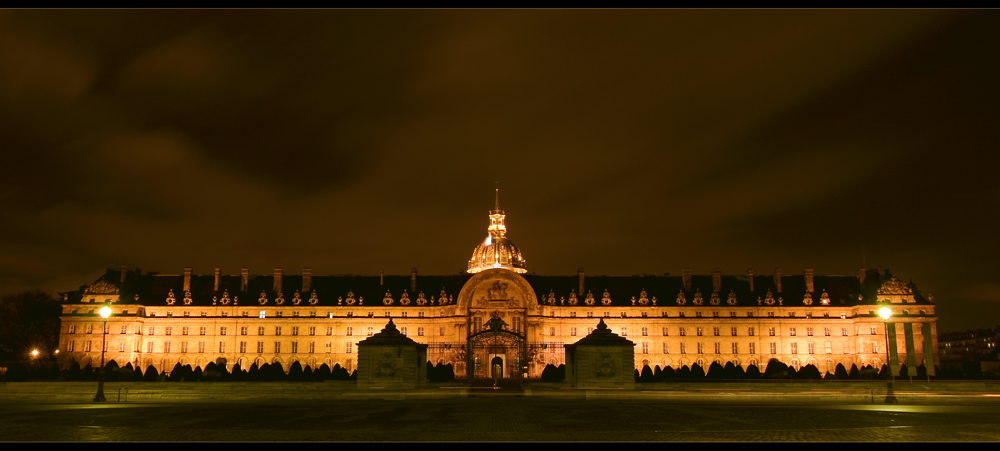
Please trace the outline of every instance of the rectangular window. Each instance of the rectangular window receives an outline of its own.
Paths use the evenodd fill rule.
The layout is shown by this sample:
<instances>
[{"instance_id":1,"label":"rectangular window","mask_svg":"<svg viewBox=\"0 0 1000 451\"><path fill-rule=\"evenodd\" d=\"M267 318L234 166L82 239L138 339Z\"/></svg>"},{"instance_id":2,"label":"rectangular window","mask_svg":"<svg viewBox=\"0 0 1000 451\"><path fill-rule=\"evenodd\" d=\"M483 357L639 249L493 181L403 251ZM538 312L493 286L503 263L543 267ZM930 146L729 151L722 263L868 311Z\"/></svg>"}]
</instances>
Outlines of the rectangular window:
<instances>
[{"instance_id":1,"label":"rectangular window","mask_svg":"<svg viewBox=\"0 0 1000 451\"><path fill-rule=\"evenodd\" d=\"M172 328L171 326L167 326L165 330L165 335L169 336L172 335ZM873 329L874 331L874 328Z\"/></svg>"},{"instance_id":2,"label":"rectangular window","mask_svg":"<svg viewBox=\"0 0 1000 451\"><path fill-rule=\"evenodd\" d=\"M753 317L753 313L751 312L747 312L747 315L745 316L749 317Z\"/></svg>"},{"instance_id":3,"label":"rectangular window","mask_svg":"<svg viewBox=\"0 0 1000 451\"><path fill-rule=\"evenodd\" d=\"M325 352L328 354L332 352L332 342L326 342L325 347Z\"/></svg>"},{"instance_id":4,"label":"rectangular window","mask_svg":"<svg viewBox=\"0 0 1000 451\"><path fill-rule=\"evenodd\" d=\"M813 328L811 327L807 327L807 336L813 336Z\"/></svg>"},{"instance_id":5,"label":"rectangular window","mask_svg":"<svg viewBox=\"0 0 1000 451\"><path fill-rule=\"evenodd\" d=\"M714 343L715 354L720 354L721 352L721 344L717 342Z\"/></svg>"},{"instance_id":6,"label":"rectangular window","mask_svg":"<svg viewBox=\"0 0 1000 451\"><path fill-rule=\"evenodd\" d=\"M346 346L346 353L350 353L349 354L353 352L353 344L351 343L347 343Z\"/></svg>"},{"instance_id":7,"label":"rectangular window","mask_svg":"<svg viewBox=\"0 0 1000 451\"><path fill-rule=\"evenodd\" d=\"M443 327L440 327L439 335L442 336L446 335L445 334L445 327L441 326Z\"/></svg>"},{"instance_id":8,"label":"rectangular window","mask_svg":"<svg viewBox=\"0 0 1000 451\"><path fill-rule=\"evenodd\" d=\"M67 343L68 352L73 352L75 347L75 341L72 341L72 340Z\"/></svg>"},{"instance_id":9,"label":"rectangular window","mask_svg":"<svg viewBox=\"0 0 1000 451\"><path fill-rule=\"evenodd\" d=\"M713 330L714 336L720 336L720 332L719 327L714 327Z\"/></svg>"},{"instance_id":10,"label":"rectangular window","mask_svg":"<svg viewBox=\"0 0 1000 451\"><path fill-rule=\"evenodd\" d=\"M198 351L200 353L205 353L205 342L199 342Z\"/></svg>"},{"instance_id":11,"label":"rectangular window","mask_svg":"<svg viewBox=\"0 0 1000 451\"><path fill-rule=\"evenodd\" d=\"M425 312L421 311L419 312L418 313L418 318L422 318L424 317L424 313Z\"/></svg>"},{"instance_id":12,"label":"rectangular window","mask_svg":"<svg viewBox=\"0 0 1000 451\"><path fill-rule=\"evenodd\" d=\"M748 330L748 334L749 336L753 336L755 335L755 331L754 327L749 327Z\"/></svg>"},{"instance_id":13,"label":"rectangular window","mask_svg":"<svg viewBox=\"0 0 1000 451\"><path fill-rule=\"evenodd\" d=\"M772 355L776 354L776 344L775 342L771 342L770 344L769 342L769 350Z\"/></svg>"},{"instance_id":14,"label":"rectangular window","mask_svg":"<svg viewBox=\"0 0 1000 451\"><path fill-rule=\"evenodd\" d=\"M373 327L369 326L368 328L367 326L367 336L372 336L373 334Z\"/></svg>"},{"instance_id":15,"label":"rectangular window","mask_svg":"<svg viewBox=\"0 0 1000 451\"><path fill-rule=\"evenodd\" d=\"M400 330L402 335L405 336L407 335L407 328L404 326L400 328Z\"/></svg>"},{"instance_id":16,"label":"rectangular window","mask_svg":"<svg viewBox=\"0 0 1000 451\"><path fill-rule=\"evenodd\" d=\"M831 331L830 327L826 327L825 326L824 331L825 336L831 336Z\"/></svg>"},{"instance_id":17,"label":"rectangular window","mask_svg":"<svg viewBox=\"0 0 1000 451\"><path fill-rule=\"evenodd\" d=\"M662 330L662 335L665 336L669 336L668 333L668 327L663 327Z\"/></svg>"},{"instance_id":18,"label":"rectangular window","mask_svg":"<svg viewBox=\"0 0 1000 451\"><path fill-rule=\"evenodd\" d=\"M792 343L790 344L791 354L797 354L797 343Z\"/></svg>"},{"instance_id":19,"label":"rectangular window","mask_svg":"<svg viewBox=\"0 0 1000 451\"><path fill-rule=\"evenodd\" d=\"M264 327L262 326L258 328L258 335L264 335Z\"/></svg>"},{"instance_id":20,"label":"rectangular window","mask_svg":"<svg viewBox=\"0 0 1000 451\"><path fill-rule=\"evenodd\" d=\"M627 336L627 327L622 327L621 330L621 334L623 337Z\"/></svg>"},{"instance_id":21,"label":"rectangular window","mask_svg":"<svg viewBox=\"0 0 1000 451\"><path fill-rule=\"evenodd\" d=\"M119 342L118 352L123 353L121 352L125 352L125 343L126 342L123 341Z\"/></svg>"},{"instance_id":22,"label":"rectangular window","mask_svg":"<svg viewBox=\"0 0 1000 451\"><path fill-rule=\"evenodd\" d=\"M75 325L70 325L68 331L69 334L75 334Z\"/></svg>"},{"instance_id":23,"label":"rectangular window","mask_svg":"<svg viewBox=\"0 0 1000 451\"><path fill-rule=\"evenodd\" d=\"M225 342L221 342L220 340L219 345L219 353L225 353Z\"/></svg>"},{"instance_id":24,"label":"rectangular window","mask_svg":"<svg viewBox=\"0 0 1000 451\"><path fill-rule=\"evenodd\" d=\"M732 348L732 353L734 354L738 354L738 343L734 342L733 342L731 346Z\"/></svg>"},{"instance_id":25,"label":"rectangular window","mask_svg":"<svg viewBox=\"0 0 1000 451\"><path fill-rule=\"evenodd\" d=\"M164 353L170 353L171 344L169 341L164 343Z\"/></svg>"},{"instance_id":26,"label":"rectangular window","mask_svg":"<svg viewBox=\"0 0 1000 451\"><path fill-rule=\"evenodd\" d=\"M593 312L587 312L587 316L588 318L592 318L593 316Z\"/></svg>"},{"instance_id":27,"label":"rectangular window","mask_svg":"<svg viewBox=\"0 0 1000 451\"><path fill-rule=\"evenodd\" d=\"M570 315L571 318L575 318L576 316L576 312L571 312Z\"/></svg>"},{"instance_id":28,"label":"rectangular window","mask_svg":"<svg viewBox=\"0 0 1000 451\"><path fill-rule=\"evenodd\" d=\"M847 354L849 354L849 344L847 343L843 343L842 346L842 353L846 355Z\"/></svg>"},{"instance_id":29,"label":"rectangular window","mask_svg":"<svg viewBox=\"0 0 1000 451\"><path fill-rule=\"evenodd\" d=\"M310 342L309 345L309 353L312 354L315 352L315 344L314 342Z\"/></svg>"},{"instance_id":30,"label":"rectangular window","mask_svg":"<svg viewBox=\"0 0 1000 451\"><path fill-rule=\"evenodd\" d=\"M669 350L668 343L664 342L663 345L663 353L665 354L669 354Z\"/></svg>"},{"instance_id":31,"label":"rectangular window","mask_svg":"<svg viewBox=\"0 0 1000 451\"><path fill-rule=\"evenodd\" d=\"M697 318L701 318L702 316L702 312L696 312L696 316Z\"/></svg>"},{"instance_id":32,"label":"rectangular window","mask_svg":"<svg viewBox=\"0 0 1000 451\"><path fill-rule=\"evenodd\" d=\"M297 352L297 342L292 342L291 344L292 346L291 353L296 354Z\"/></svg>"},{"instance_id":33,"label":"rectangular window","mask_svg":"<svg viewBox=\"0 0 1000 451\"><path fill-rule=\"evenodd\" d=\"M296 312L293 312L293 317L297 317L299 316L299 312L298 311L294 311Z\"/></svg>"},{"instance_id":34,"label":"rectangular window","mask_svg":"<svg viewBox=\"0 0 1000 451\"><path fill-rule=\"evenodd\" d=\"M679 335L682 336L686 336L686 332L684 327L680 327L679 330Z\"/></svg>"},{"instance_id":35,"label":"rectangular window","mask_svg":"<svg viewBox=\"0 0 1000 451\"><path fill-rule=\"evenodd\" d=\"M831 342L825 342L825 350L826 354L832 354L832 346Z\"/></svg>"},{"instance_id":36,"label":"rectangular window","mask_svg":"<svg viewBox=\"0 0 1000 451\"><path fill-rule=\"evenodd\" d=\"M794 318L795 317L795 313L793 312L789 312L788 316L791 318Z\"/></svg>"},{"instance_id":37,"label":"rectangular window","mask_svg":"<svg viewBox=\"0 0 1000 451\"><path fill-rule=\"evenodd\" d=\"M648 336L647 327L642 327L641 330L642 336Z\"/></svg>"},{"instance_id":38,"label":"rectangular window","mask_svg":"<svg viewBox=\"0 0 1000 451\"><path fill-rule=\"evenodd\" d=\"M686 354L686 344L682 342L681 344L680 342L680 354Z\"/></svg>"},{"instance_id":39,"label":"rectangular window","mask_svg":"<svg viewBox=\"0 0 1000 451\"><path fill-rule=\"evenodd\" d=\"M879 352L877 343L872 343L872 353L878 354Z\"/></svg>"},{"instance_id":40,"label":"rectangular window","mask_svg":"<svg viewBox=\"0 0 1000 451\"><path fill-rule=\"evenodd\" d=\"M769 317L773 318L774 316L774 312L768 312L768 317Z\"/></svg>"},{"instance_id":41,"label":"rectangular window","mask_svg":"<svg viewBox=\"0 0 1000 451\"><path fill-rule=\"evenodd\" d=\"M293 326L292 329L292 335L297 337L299 329L297 326Z\"/></svg>"},{"instance_id":42,"label":"rectangular window","mask_svg":"<svg viewBox=\"0 0 1000 451\"><path fill-rule=\"evenodd\" d=\"M576 331L577 333L576 327L571 327L570 330L570 336L576 336Z\"/></svg>"},{"instance_id":43,"label":"rectangular window","mask_svg":"<svg viewBox=\"0 0 1000 451\"><path fill-rule=\"evenodd\" d=\"M387 318L391 317L391 313L390 311L386 311L384 316Z\"/></svg>"},{"instance_id":44,"label":"rectangular window","mask_svg":"<svg viewBox=\"0 0 1000 451\"><path fill-rule=\"evenodd\" d=\"M678 314L680 318L684 318L685 317L685 313L683 312L679 312L679 314Z\"/></svg>"},{"instance_id":45,"label":"rectangular window","mask_svg":"<svg viewBox=\"0 0 1000 451\"><path fill-rule=\"evenodd\" d=\"M276 342L278 341L274 342L274 353L276 353L276 354L281 352L281 342Z\"/></svg>"},{"instance_id":46,"label":"rectangular window","mask_svg":"<svg viewBox=\"0 0 1000 451\"><path fill-rule=\"evenodd\" d=\"M187 335L189 334L189 328L188 326L184 326L182 329L182 335L186 336Z\"/></svg>"},{"instance_id":47,"label":"rectangular window","mask_svg":"<svg viewBox=\"0 0 1000 451\"><path fill-rule=\"evenodd\" d=\"M259 341L257 344L257 352L258 354L262 354L264 350L264 343Z\"/></svg>"},{"instance_id":48,"label":"rectangular window","mask_svg":"<svg viewBox=\"0 0 1000 451\"><path fill-rule=\"evenodd\" d=\"M848 336L848 328L846 327L842 327L842 336Z\"/></svg>"},{"instance_id":49,"label":"rectangular window","mask_svg":"<svg viewBox=\"0 0 1000 451\"><path fill-rule=\"evenodd\" d=\"M843 311L840 315L841 320L842 319L846 319L846 313L843 313Z\"/></svg>"},{"instance_id":50,"label":"rectangular window","mask_svg":"<svg viewBox=\"0 0 1000 451\"><path fill-rule=\"evenodd\" d=\"M346 330L346 335L348 336L352 336L353 334L353 327L349 326L348 326Z\"/></svg>"},{"instance_id":51,"label":"rectangular window","mask_svg":"<svg viewBox=\"0 0 1000 451\"><path fill-rule=\"evenodd\" d=\"M789 331L789 335L792 336L796 336L796 328L794 327L790 327Z\"/></svg>"},{"instance_id":52,"label":"rectangular window","mask_svg":"<svg viewBox=\"0 0 1000 451\"><path fill-rule=\"evenodd\" d=\"M243 341L241 341L240 344L240 351L238 351L242 354L245 354L246 352L247 346L247 342Z\"/></svg>"},{"instance_id":53,"label":"rectangular window","mask_svg":"<svg viewBox=\"0 0 1000 451\"><path fill-rule=\"evenodd\" d=\"M731 327L731 336L737 336L737 328L735 327Z\"/></svg>"},{"instance_id":54,"label":"rectangular window","mask_svg":"<svg viewBox=\"0 0 1000 451\"><path fill-rule=\"evenodd\" d=\"M703 331L701 327L697 327L699 328L696 328L696 335L699 336L703 336Z\"/></svg>"},{"instance_id":55,"label":"rectangular window","mask_svg":"<svg viewBox=\"0 0 1000 451\"><path fill-rule=\"evenodd\" d=\"M182 341L181 352L182 353L187 353L188 346L188 342L184 341L183 343Z\"/></svg>"},{"instance_id":56,"label":"rectangular window","mask_svg":"<svg viewBox=\"0 0 1000 451\"><path fill-rule=\"evenodd\" d=\"M122 325L120 329L120 334L127 334L127 325Z\"/></svg>"},{"instance_id":57,"label":"rectangular window","mask_svg":"<svg viewBox=\"0 0 1000 451\"><path fill-rule=\"evenodd\" d=\"M326 329L326 335L328 336L332 336L333 328L332 326L328 326Z\"/></svg>"},{"instance_id":58,"label":"rectangular window","mask_svg":"<svg viewBox=\"0 0 1000 451\"><path fill-rule=\"evenodd\" d=\"M870 326L870 335L876 335L876 326Z\"/></svg>"},{"instance_id":59,"label":"rectangular window","mask_svg":"<svg viewBox=\"0 0 1000 451\"><path fill-rule=\"evenodd\" d=\"M736 313L737 312L730 312L730 316L731 318L735 318L737 316Z\"/></svg>"},{"instance_id":60,"label":"rectangular window","mask_svg":"<svg viewBox=\"0 0 1000 451\"><path fill-rule=\"evenodd\" d=\"M751 354L755 354L755 343L751 342L750 344L749 342L749 353Z\"/></svg>"},{"instance_id":61,"label":"rectangular window","mask_svg":"<svg viewBox=\"0 0 1000 451\"><path fill-rule=\"evenodd\" d=\"M811 355L814 354L814 343L811 342L807 344L808 349L808 353Z\"/></svg>"},{"instance_id":62,"label":"rectangular window","mask_svg":"<svg viewBox=\"0 0 1000 451\"><path fill-rule=\"evenodd\" d=\"M260 319L264 319L265 317L265 311L259 311L259 317Z\"/></svg>"},{"instance_id":63,"label":"rectangular window","mask_svg":"<svg viewBox=\"0 0 1000 451\"><path fill-rule=\"evenodd\" d=\"M702 354L704 353L703 348L703 343L699 343L701 342L697 343L697 350L698 354Z\"/></svg>"},{"instance_id":64,"label":"rectangular window","mask_svg":"<svg viewBox=\"0 0 1000 451\"><path fill-rule=\"evenodd\" d=\"M314 326L310 326L309 329L309 334L310 336L314 336L315 334L315 328Z\"/></svg>"},{"instance_id":65,"label":"rectangular window","mask_svg":"<svg viewBox=\"0 0 1000 451\"><path fill-rule=\"evenodd\" d=\"M662 313L662 317L666 318L667 316L668 318L668 312L664 311Z\"/></svg>"},{"instance_id":66,"label":"rectangular window","mask_svg":"<svg viewBox=\"0 0 1000 451\"><path fill-rule=\"evenodd\" d=\"M648 354L648 343L644 342L642 344L642 353L644 354Z\"/></svg>"},{"instance_id":67,"label":"rectangular window","mask_svg":"<svg viewBox=\"0 0 1000 451\"><path fill-rule=\"evenodd\" d=\"M401 317L405 318L407 317L407 313L408 312L404 311L402 312L401 313Z\"/></svg>"},{"instance_id":68,"label":"rectangular window","mask_svg":"<svg viewBox=\"0 0 1000 451\"><path fill-rule=\"evenodd\" d=\"M275 329L275 334L276 336L280 336L281 334L281 328L280 326L276 326Z\"/></svg>"},{"instance_id":69,"label":"rectangular window","mask_svg":"<svg viewBox=\"0 0 1000 451\"><path fill-rule=\"evenodd\" d=\"M627 312L623 312L625 311L621 312L621 316L622 318L626 318L627 316Z\"/></svg>"},{"instance_id":70,"label":"rectangular window","mask_svg":"<svg viewBox=\"0 0 1000 451\"><path fill-rule=\"evenodd\" d=\"M316 316L316 312L315 311L311 311L310 313L310 317L313 318L317 317Z\"/></svg>"},{"instance_id":71,"label":"rectangular window","mask_svg":"<svg viewBox=\"0 0 1000 451\"><path fill-rule=\"evenodd\" d=\"M275 314L276 317L282 317L283 312L281 311L277 311Z\"/></svg>"},{"instance_id":72,"label":"rectangular window","mask_svg":"<svg viewBox=\"0 0 1000 451\"><path fill-rule=\"evenodd\" d=\"M418 327L418 336L424 336L424 328L422 327Z\"/></svg>"},{"instance_id":73,"label":"rectangular window","mask_svg":"<svg viewBox=\"0 0 1000 451\"><path fill-rule=\"evenodd\" d=\"M554 327L550 327L550 336L555 336L555 329Z\"/></svg>"},{"instance_id":74,"label":"rectangular window","mask_svg":"<svg viewBox=\"0 0 1000 451\"><path fill-rule=\"evenodd\" d=\"M149 353L153 353L154 345L154 343L152 342L148 342L147 345L147 352Z\"/></svg>"},{"instance_id":75,"label":"rectangular window","mask_svg":"<svg viewBox=\"0 0 1000 451\"><path fill-rule=\"evenodd\" d=\"M91 352L92 340L85 342L84 351L86 352Z\"/></svg>"},{"instance_id":76,"label":"rectangular window","mask_svg":"<svg viewBox=\"0 0 1000 451\"><path fill-rule=\"evenodd\" d=\"M588 327L588 331L587 332L589 336L593 331L593 327Z\"/></svg>"},{"instance_id":77,"label":"rectangular window","mask_svg":"<svg viewBox=\"0 0 1000 451\"><path fill-rule=\"evenodd\" d=\"M713 312L713 317L717 318L719 317L719 313L717 312Z\"/></svg>"},{"instance_id":78,"label":"rectangular window","mask_svg":"<svg viewBox=\"0 0 1000 451\"><path fill-rule=\"evenodd\" d=\"M775 336L776 332L774 327L770 327L768 328L769 336Z\"/></svg>"},{"instance_id":79,"label":"rectangular window","mask_svg":"<svg viewBox=\"0 0 1000 451\"><path fill-rule=\"evenodd\" d=\"M207 317L207 312L203 311L201 313L201 317Z\"/></svg>"}]
</instances>

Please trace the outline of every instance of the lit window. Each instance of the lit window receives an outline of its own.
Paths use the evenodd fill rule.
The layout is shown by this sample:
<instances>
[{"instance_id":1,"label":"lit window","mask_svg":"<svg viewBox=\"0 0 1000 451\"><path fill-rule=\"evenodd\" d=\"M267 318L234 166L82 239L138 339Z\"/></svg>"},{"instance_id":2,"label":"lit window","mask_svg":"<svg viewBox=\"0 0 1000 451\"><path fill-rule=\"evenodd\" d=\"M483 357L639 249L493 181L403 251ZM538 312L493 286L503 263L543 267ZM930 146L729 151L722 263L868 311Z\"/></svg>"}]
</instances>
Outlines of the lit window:
<instances>
[{"instance_id":1,"label":"lit window","mask_svg":"<svg viewBox=\"0 0 1000 451\"><path fill-rule=\"evenodd\" d=\"M775 328L774 327L770 327L768 328L769 336L775 336L776 334Z\"/></svg>"},{"instance_id":2,"label":"lit window","mask_svg":"<svg viewBox=\"0 0 1000 451\"><path fill-rule=\"evenodd\" d=\"M621 330L622 334L620 335L624 336L622 337L627 336L627 327L622 327Z\"/></svg>"},{"instance_id":3,"label":"lit window","mask_svg":"<svg viewBox=\"0 0 1000 451\"><path fill-rule=\"evenodd\" d=\"M373 327L369 326L368 328L367 326L367 336L372 336L373 334Z\"/></svg>"},{"instance_id":4,"label":"lit window","mask_svg":"<svg viewBox=\"0 0 1000 451\"><path fill-rule=\"evenodd\" d=\"M831 336L831 331L830 327L824 327L824 332L825 336Z\"/></svg>"},{"instance_id":5,"label":"lit window","mask_svg":"<svg viewBox=\"0 0 1000 451\"><path fill-rule=\"evenodd\" d=\"M404 326L400 328L401 332L402 335L406 336L407 334L407 328Z\"/></svg>"},{"instance_id":6,"label":"lit window","mask_svg":"<svg viewBox=\"0 0 1000 451\"><path fill-rule=\"evenodd\" d=\"M842 336L848 336L848 328L846 327L842 327Z\"/></svg>"},{"instance_id":7,"label":"lit window","mask_svg":"<svg viewBox=\"0 0 1000 451\"><path fill-rule=\"evenodd\" d=\"M843 313L843 311L840 315L841 320L842 319L846 319L846 313Z\"/></svg>"},{"instance_id":8,"label":"lit window","mask_svg":"<svg viewBox=\"0 0 1000 451\"><path fill-rule=\"evenodd\" d=\"M814 343L810 342L809 344L808 342L808 353L810 354L814 354Z\"/></svg>"},{"instance_id":9,"label":"lit window","mask_svg":"<svg viewBox=\"0 0 1000 451\"><path fill-rule=\"evenodd\" d=\"M259 313L259 317L260 319L264 319L265 317L265 311L260 311Z\"/></svg>"},{"instance_id":10,"label":"lit window","mask_svg":"<svg viewBox=\"0 0 1000 451\"><path fill-rule=\"evenodd\" d=\"M127 325L122 325L120 329L120 334L127 334Z\"/></svg>"},{"instance_id":11,"label":"lit window","mask_svg":"<svg viewBox=\"0 0 1000 451\"><path fill-rule=\"evenodd\" d=\"M791 354L797 354L797 343L792 343L790 344Z\"/></svg>"},{"instance_id":12,"label":"lit window","mask_svg":"<svg viewBox=\"0 0 1000 451\"><path fill-rule=\"evenodd\" d=\"M696 334L697 336L701 336L703 335L703 331L701 327L697 327L699 328L696 328Z\"/></svg>"},{"instance_id":13,"label":"lit window","mask_svg":"<svg viewBox=\"0 0 1000 451\"><path fill-rule=\"evenodd\" d=\"M789 334L791 335L789 336L796 336L796 328L794 327L792 327L788 330L790 330Z\"/></svg>"},{"instance_id":14,"label":"lit window","mask_svg":"<svg viewBox=\"0 0 1000 451\"><path fill-rule=\"evenodd\" d=\"M829 342L825 342L825 350L826 354L832 354L832 344Z\"/></svg>"}]
</instances>

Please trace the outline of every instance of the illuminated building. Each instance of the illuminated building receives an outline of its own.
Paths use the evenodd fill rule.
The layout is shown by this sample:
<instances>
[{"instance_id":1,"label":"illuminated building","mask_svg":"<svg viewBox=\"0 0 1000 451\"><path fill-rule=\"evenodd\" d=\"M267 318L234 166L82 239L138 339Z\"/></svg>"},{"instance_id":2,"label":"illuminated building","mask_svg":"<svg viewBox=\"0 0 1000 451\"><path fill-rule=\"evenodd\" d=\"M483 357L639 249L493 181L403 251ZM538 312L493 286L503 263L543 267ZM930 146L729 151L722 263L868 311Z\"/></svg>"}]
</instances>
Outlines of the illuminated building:
<instances>
[{"instance_id":1,"label":"illuminated building","mask_svg":"<svg viewBox=\"0 0 1000 451\"><path fill-rule=\"evenodd\" d=\"M777 269L770 275L724 275L717 269L708 275L693 275L685 268L680 275L593 276L580 269L574 276L549 276L526 273L523 256L506 235L503 212L498 207L490 213L488 237L476 247L465 274L437 276L412 274L367 276L349 275L314 276L307 267L298 275L286 275L280 267L267 275L251 274L247 267L238 275L223 275L218 267L212 275L194 275L189 267L180 275L143 274L125 268L110 270L90 285L64 295L60 344L62 365L95 363L99 355L101 318L96 313L101 303L110 302L115 312L108 322L108 356L123 365L129 362L167 372L177 363L203 367L212 360L247 369L252 364L280 362L286 370L297 360L303 367L338 364L352 370L357 364L357 343L380 331L391 317L401 333L427 346L427 358L433 363L453 363L457 375L464 374L466 361L486 367L478 355L466 360L464 350L468 337L482 330L494 314L512 331L524 336L523 351L516 357L507 345L492 344L487 359L507 377L516 374L516 361L526 363L529 377L538 377L546 364L564 364L564 346L584 338L603 320L613 332L635 342L635 367L709 365L714 361L763 368L772 357L797 368L812 363L822 372L833 372L837 364L880 367L886 360L886 330L877 312L880 303L891 305L898 364L914 368L937 354L934 304L911 285L904 284L884 270L858 270L855 275L815 276L810 268L797 275L784 275Z\"/></svg>"}]
</instances>

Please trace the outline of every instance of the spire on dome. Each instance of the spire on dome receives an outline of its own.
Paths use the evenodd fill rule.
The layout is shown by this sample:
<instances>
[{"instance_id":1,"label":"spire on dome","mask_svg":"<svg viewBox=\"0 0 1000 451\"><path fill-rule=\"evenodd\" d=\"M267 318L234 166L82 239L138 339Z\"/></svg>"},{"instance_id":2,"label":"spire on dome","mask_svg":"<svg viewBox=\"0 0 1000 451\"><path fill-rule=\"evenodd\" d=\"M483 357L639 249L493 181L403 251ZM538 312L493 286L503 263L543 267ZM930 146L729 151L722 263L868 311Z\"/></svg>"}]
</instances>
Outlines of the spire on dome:
<instances>
[{"instance_id":1,"label":"spire on dome","mask_svg":"<svg viewBox=\"0 0 1000 451\"><path fill-rule=\"evenodd\" d=\"M519 250L506 238L505 213L499 209L499 188L495 192L495 209L489 213L490 223L488 230L488 237L478 246L469 262L468 273L475 273L486 269L499 268L508 269L520 273L525 273L524 262Z\"/></svg>"}]
</instances>

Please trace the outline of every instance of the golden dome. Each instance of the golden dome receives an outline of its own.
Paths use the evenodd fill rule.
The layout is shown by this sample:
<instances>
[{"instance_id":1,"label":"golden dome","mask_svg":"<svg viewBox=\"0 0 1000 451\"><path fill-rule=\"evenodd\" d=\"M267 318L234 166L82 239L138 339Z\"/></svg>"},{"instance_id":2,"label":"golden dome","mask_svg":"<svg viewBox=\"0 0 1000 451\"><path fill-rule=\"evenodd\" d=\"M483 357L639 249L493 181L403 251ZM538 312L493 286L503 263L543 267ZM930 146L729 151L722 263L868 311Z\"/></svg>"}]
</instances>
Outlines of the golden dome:
<instances>
[{"instance_id":1,"label":"golden dome","mask_svg":"<svg viewBox=\"0 0 1000 451\"><path fill-rule=\"evenodd\" d=\"M468 265L468 273L475 273L485 270L495 268L507 269L519 273L526 273L525 263L518 248L506 236L506 229L504 224L505 214L498 208L498 189L496 208L490 213L490 224L487 238L477 246Z\"/></svg>"}]
</instances>

